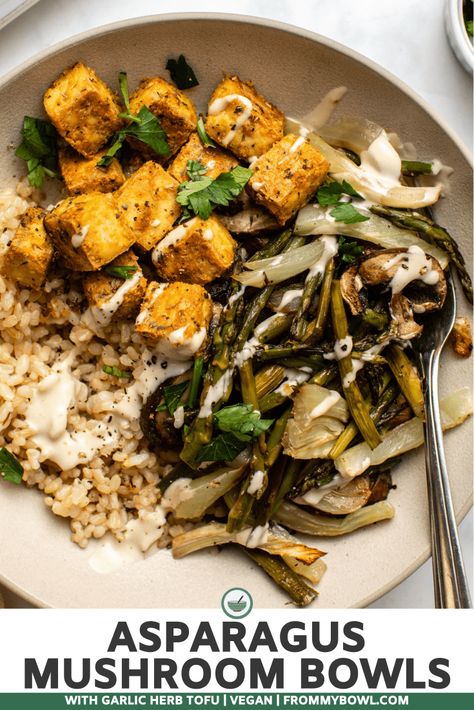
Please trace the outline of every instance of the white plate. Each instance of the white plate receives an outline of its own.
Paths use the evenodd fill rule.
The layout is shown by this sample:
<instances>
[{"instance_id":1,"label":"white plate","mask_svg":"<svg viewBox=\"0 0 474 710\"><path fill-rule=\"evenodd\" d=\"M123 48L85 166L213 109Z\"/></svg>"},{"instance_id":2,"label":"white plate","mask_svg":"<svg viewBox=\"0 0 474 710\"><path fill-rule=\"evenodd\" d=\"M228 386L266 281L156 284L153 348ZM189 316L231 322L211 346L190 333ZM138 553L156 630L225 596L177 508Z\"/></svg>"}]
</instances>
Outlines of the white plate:
<instances>
[{"instance_id":1,"label":"white plate","mask_svg":"<svg viewBox=\"0 0 474 710\"><path fill-rule=\"evenodd\" d=\"M39 115L42 92L65 67L80 59L92 65L107 82L115 85L117 70L128 69L131 87L142 77L163 74L167 57L184 53L202 83L190 94L201 110L224 71L255 81L257 89L288 114L299 116L309 111L330 88L344 83L350 90L344 101L344 113L363 115L399 133L403 139L415 143L421 157L436 157L455 168L450 198L437 207L437 218L451 228L470 263L472 251L471 170L470 157L454 135L412 91L374 64L330 40L274 22L232 16L202 15L180 15L134 20L89 32L51 49L15 71L0 85L0 100L2 105L0 182L21 171L8 145L16 144L23 114ZM240 585L252 592L256 606L283 607L288 598L242 554L229 550L205 552L175 562L165 550L109 575L97 575L88 565L89 550L84 552L70 542L66 521L56 518L45 508L40 493L0 484L0 571L6 584L37 605L65 607L215 607L225 589ZM338 539L317 539L317 545L327 551L328 571L320 586L320 596L313 607L338 607L365 606L412 573L429 556L429 532L422 451L408 456L393 474L397 487L388 497L396 509L395 519ZM472 501L472 457L470 424L448 434L446 443L457 519L464 517ZM442 365L442 391L449 391L471 382L471 362L460 361L448 354ZM460 305L466 310L462 295Z\"/></svg>"}]
</instances>

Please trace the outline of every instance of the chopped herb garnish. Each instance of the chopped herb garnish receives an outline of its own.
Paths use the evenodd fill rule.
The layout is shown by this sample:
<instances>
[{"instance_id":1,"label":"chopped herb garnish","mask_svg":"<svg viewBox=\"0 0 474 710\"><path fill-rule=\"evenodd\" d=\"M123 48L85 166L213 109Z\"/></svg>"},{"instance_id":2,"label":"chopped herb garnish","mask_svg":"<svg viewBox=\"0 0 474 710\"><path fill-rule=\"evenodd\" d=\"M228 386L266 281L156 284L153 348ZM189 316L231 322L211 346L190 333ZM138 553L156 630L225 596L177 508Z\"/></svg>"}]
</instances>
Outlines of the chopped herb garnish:
<instances>
[{"instance_id":1,"label":"chopped herb garnish","mask_svg":"<svg viewBox=\"0 0 474 710\"><path fill-rule=\"evenodd\" d=\"M363 197L358 193L355 190L349 183L344 180L340 183L336 181L329 182L321 186L316 193L316 197L320 205L325 206L338 204L340 200L340 196L344 194L361 199Z\"/></svg>"},{"instance_id":2,"label":"chopped herb garnish","mask_svg":"<svg viewBox=\"0 0 474 710\"><path fill-rule=\"evenodd\" d=\"M210 461L231 461L246 447L248 442L244 441L231 432L219 434L201 449L196 459L197 462Z\"/></svg>"},{"instance_id":3,"label":"chopped herb garnish","mask_svg":"<svg viewBox=\"0 0 474 710\"><path fill-rule=\"evenodd\" d=\"M167 61L166 68L169 71L171 79L179 89L188 89L200 84L193 70L186 60L184 55L182 53L177 60L171 58Z\"/></svg>"},{"instance_id":4,"label":"chopped herb garnish","mask_svg":"<svg viewBox=\"0 0 474 710\"><path fill-rule=\"evenodd\" d=\"M97 167L107 167L122 147L124 141L127 136L132 136L149 146L159 155L168 155L170 150L165 131L163 129L159 120L146 106L142 106L136 115L131 114L128 87L128 81L126 72L119 72L119 81L120 89L127 111L119 115L131 123L116 133L114 140L108 151L97 163Z\"/></svg>"},{"instance_id":5,"label":"chopped herb garnish","mask_svg":"<svg viewBox=\"0 0 474 710\"><path fill-rule=\"evenodd\" d=\"M14 455L5 448L1 446L0 451L0 475L4 480L9 481L18 485L22 482L23 467Z\"/></svg>"},{"instance_id":6,"label":"chopped herb garnish","mask_svg":"<svg viewBox=\"0 0 474 710\"><path fill-rule=\"evenodd\" d=\"M124 280L128 280L133 278L133 276L138 269L137 265L118 265L114 266L110 265L105 267L105 271L110 275L114 277L123 279Z\"/></svg>"},{"instance_id":7,"label":"chopped herb garnish","mask_svg":"<svg viewBox=\"0 0 474 710\"><path fill-rule=\"evenodd\" d=\"M347 240L344 236L340 236L338 240L338 250L339 262L337 270L339 276L344 271L346 267L351 265L356 262L359 257L363 254L363 248L360 243L354 240Z\"/></svg>"},{"instance_id":8,"label":"chopped herb garnish","mask_svg":"<svg viewBox=\"0 0 474 710\"><path fill-rule=\"evenodd\" d=\"M365 216L350 203L338 203L329 213L336 221L350 224L369 220L369 216Z\"/></svg>"},{"instance_id":9,"label":"chopped herb garnish","mask_svg":"<svg viewBox=\"0 0 474 710\"><path fill-rule=\"evenodd\" d=\"M102 369L104 373L114 376L118 378L130 378L133 374L129 371L125 371L118 368L114 366L104 365Z\"/></svg>"},{"instance_id":10,"label":"chopped herb garnish","mask_svg":"<svg viewBox=\"0 0 474 710\"><path fill-rule=\"evenodd\" d=\"M198 462L207 461L229 461L234 459L252 440L269 429L274 420L270 419L262 419L259 411L254 410L250 404L238 404L225 407L214 414L214 423L221 432L202 448L197 459Z\"/></svg>"},{"instance_id":11,"label":"chopped herb garnish","mask_svg":"<svg viewBox=\"0 0 474 710\"><path fill-rule=\"evenodd\" d=\"M198 161L192 160L187 160L187 173L191 181L196 181L203 177L207 171L207 166L203 165L202 161L196 160Z\"/></svg>"},{"instance_id":12,"label":"chopped herb garnish","mask_svg":"<svg viewBox=\"0 0 474 710\"><path fill-rule=\"evenodd\" d=\"M206 132L205 127L204 120L201 114L198 119L196 129L199 137L204 146L216 148L216 144L209 137Z\"/></svg>"},{"instance_id":13,"label":"chopped herb garnish","mask_svg":"<svg viewBox=\"0 0 474 710\"><path fill-rule=\"evenodd\" d=\"M160 404L156 409L157 412L167 410L172 417L181 404L181 399L190 382L186 381L180 383L167 386L163 388L164 403Z\"/></svg>"},{"instance_id":14,"label":"chopped herb garnish","mask_svg":"<svg viewBox=\"0 0 474 710\"><path fill-rule=\"evenodd\" d=\"M214 414L214 420L218 428L223 432L232 432L238 437L245 437L244 440L247 441L251 438L257 437L262 433L268 430L273 423L274 419L261 419L261 415L259 411L253 409L252 404L237 404L224 407Z\"/></svg>"},{"instance_id":15,"label":"chopped herb garnish","mask_svg":"<svg viewBox=\"0 0 474 710\"><path fill-rule=\"evenodd\" d=\"M181 183L178 191L176 201L184 207L183 219L187 219L193 215L199 215L203 220L209 217L214 207L218 205L227 206L229 202L241 193L252 174L251 170L238 165L229 172L222 173L214 180L206 176Z\"/></svg>"},{"instance_id":16,"label":"chopped herb garnish","mask_svg":"<svg viewBox=\"0 0 474 710\"><path fill-rule=\"evenodd\" d=\"M34 187L41 187L45 176L54 177L60 177L57 168L57 159L56 130L50 122L42 119L25 116L23 120L23 125L21 131L22 140L15 152L16 156L26 161L28 170L28 179L30 184Z\"/></svg>"}]
</instances>

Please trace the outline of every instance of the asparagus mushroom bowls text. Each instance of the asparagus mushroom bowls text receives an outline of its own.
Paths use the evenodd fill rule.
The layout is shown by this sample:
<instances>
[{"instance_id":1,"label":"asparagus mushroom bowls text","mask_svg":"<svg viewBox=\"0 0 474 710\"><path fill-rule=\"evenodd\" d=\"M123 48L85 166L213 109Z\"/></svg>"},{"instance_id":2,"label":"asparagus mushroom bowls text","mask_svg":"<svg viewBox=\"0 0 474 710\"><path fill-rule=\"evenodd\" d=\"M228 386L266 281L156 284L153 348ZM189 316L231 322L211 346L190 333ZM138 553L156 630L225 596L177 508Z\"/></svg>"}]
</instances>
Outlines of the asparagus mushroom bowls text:
<instances>
[{"instance_id":1,"label":"asparagus mushroom bowls text","mask_svg":"<svg viewBox=\"0 0 474 710\"><path fill-rule=\"evenodd\" d=\"M17 97L9 113L11 145L2 142L9 162L0 187L0 503L10 539L32 505L38 532L28 543L47 570L63 555L67 578L49 595L41 581L24 590L34 602L59 606L204 606L241 580L261 604L363 605L419 564L428 550L423 461L411 453L423 446L423 386L415 355L426 317L443 309L447 269L457 272L461 307L445 364L450 383L440 399L444 430L459 428L472 412L466 360L471 354L470 322L466 316L473 298L465 234L468 205L460 207L459 180L470 170L458 147L447 135L441 144L432 143L442 130L412 98L361 62L319 42L265 25L218 19L200 20L217 39L219 30L254 38L249 58L237 62L237 47L203 58L192 20L132 23L46 57L36 100L22 103L21 76L6 84L5 93ZM257 63L258 39L270 46L279 37L293 59L282 75ZM140 35L146 47L156 37L152 56L119 50L120 41L106 60L105 46L115 36L131 42ZM308 41L315 54L310 88L289 80L297 64L303 72ZM413 111L387 120L389 95L395 93ZM470 496L465 472L457 473L458 514ZM24 582L9 558L1 572L20 589ZM402 560L407 540L400 540L400 530L415 537L415 553ZM333 75L322 80L324 55L338 58ZM361 88L369 75L376 93L368 100ZM18 565L31 564L31 551L16 553ZM30 86L37 80L34 67L27 70ZM455 210L465 209L464 219L452 219ZM343 582L354 591L333 592Z\"/></svg>"}]
</instances>

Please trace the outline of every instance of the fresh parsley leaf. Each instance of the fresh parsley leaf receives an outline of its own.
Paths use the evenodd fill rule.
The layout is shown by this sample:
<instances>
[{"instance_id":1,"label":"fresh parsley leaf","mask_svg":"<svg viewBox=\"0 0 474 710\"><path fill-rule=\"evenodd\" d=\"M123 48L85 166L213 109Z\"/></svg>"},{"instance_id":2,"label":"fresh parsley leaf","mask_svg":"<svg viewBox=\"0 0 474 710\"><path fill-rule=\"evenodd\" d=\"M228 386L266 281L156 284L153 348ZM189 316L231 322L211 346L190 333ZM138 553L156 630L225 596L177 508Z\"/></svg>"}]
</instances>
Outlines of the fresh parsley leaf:
<instances>
[{"instance_id":1,"label":"fresh parsley leaf","mask_svg":"<svg viewBox=\"0 0 474 710\"><path fill-rule=\"evenodd\" d=\"M171 79L179 89L188 89L200 84L193 70L186 60L184 55L182 53L177 60L171 58L167 61L166 68L169 71Z\"/></svg>"},{"instance_id":2,"label":"fresh parsley leaf","mask_svg":"<svg viewBox=\"0 0 474 710\"><path fill-rule=\"evenodd\" d=\"M204 122L203 116L199 115L196 128L199 137L201 141L205 147L211 147L215 148L216 144L209 137L206 132Z\"/></svg>"},{"instance_id":3,"label":"fresh parsley leaf","mask_svg":"<svg viewBox=\"0 0 474 710\"><path fill-rule=\"evenodd\" d=\"M5 448L1 446L0 451L0 474L3 479L19 485L22 481L23 467L14 455Z\"/></svg>"},{"instance_id":4,"label":"fresh parsley leaf","mask_svg":"<svg viewBox=\"0 0 474 710\"><path fill-rule=\"evenodd\" d=\"M339 203L330 211L330 215L337 221L347 224L351 224L366 221L370 218L364 215L350 203Z\"/></svg>"},{"instance_id":5,"label":"fresh parsley leaf","mask_svg":"<svg viewBox=\"0 0 474 710\"><path fill-rule=\"evenodd\" d=\"M128 125L116 133L113 141L107 153L98 161L97 166L104 168L109 166L113 159L120 150L126 137L131 136L151 147L157 155L168 155L170 150L165 131L163 129L159 120L146 106L142 106L137 115L130 114L130 106L128 84L128 80L126 72L122 71L119 74L119 85L123 100L126 107L127 111L119 115L131 122Z\"/></svg>"},{"instance_id":6,"label":"fresh parsley leaf","mask_svg":"<svg viewBox=\"0 0 474 710\"><path fill-rule=\"evenodd\" d=\"M181 398L190 383L187 381L163 387L163 394L165 402L157 407L155 411L168 411L170 415L173 415L181 404Z\"/></svg>"},{"instance_id":7,"label":"fresh parsley leaf","mask_svg":"<svg viewBox=\"0 0 474 710\"><path fill-rule=\"evenodd\" d=\"M231 200L241 193L252 174L251 170L238 165L229 172L222 173L214 180L207 176L184 182L178 187L177 202L183 206L188 214L194 213L203 219L207 219L216 205L227 206Z\"/></svg>"},{"instance_id":8,"label":"fresh parsley leaf","mask_svg":"<svg viewBox=\"0 0 474 710\"><path fill-rule=\"evenodd\" d=\"M363 197L358 193L355 190L349 183L343 180L342 184L336 181L329 182L321 186L316 193L316 197L320 205L325 206L339 204L340 196L344 194L361 199Z\"/></svg>"},{"instance_id":9,"label":"fresh parsley leaf","mask_svg":"<svg viewBox=\"0 0 474 710\"><path fill-rule=\"evenodd\" d=\"M224 407L214 414L214 420L218 428L223 432L232 432L239 438L246 437L241 440L248 441L249 437L253 438L257 437L262 433L268 430L273 423L274 419L261 419L261 413L253 408L251 404L237 404Z\"/></svg>"},{"instance_id":10,"label":"fresh parsley leaf","mask_svg":"<svg viewBox=\"0 0 474 710\"><path fill-rule=\"evenodd\" d=\"M23 120L23 125L21 131L22 140L15 152L16 156L26 161L28 170L28 179L30 184L34 187L41 187L45 176L54 177L60 177L57 168L57 148L56 139L57 135L54 126L48 121L42 119L25 116Z\"/></svg>"},{"instance_id":11,"label":"fresh parsley leaf","mask_svg":"<svg viewBox=\"0 0 474 710\"><path fill-rule=\"evenodd\" d=\"M187 160L187 173L191 181L195 181L200 179L207 171L207 167L199 160L195 161L196 160Z\"/></svg>"},{"instance_id":12,"label":"fresh parsley leaf","mask_svg":"<svg viewBox=\"0 0 474 710\"><path fill-rule=\"evenodd\" d=\"M211 461L232 461L247 445L248 441L243 440L231 432L227 432L218 435L203 447L196 458L196 462Z\"/></svg>"},{"instance_id":13,"label":"fresh parsley leaf","mask_svg":"<svg viewBox=\"0 0 474 710\"><path fill-rule=\"evenodd\" d=\"M114 266L110 265L105 267L105 271L110 275L114 277L123 279L124 280L128 280L133 278L133 276L138 269L138 267L134 265L118 265Z\"/></svg>"},{"instance_id":14,"label":"fresh parsley leaf","mask_svg":"<svg viewBox=\"0 0 474 710\"><path fill-rule=\"evenodd\" d=\"M114 376L118 378L130 378L132 373L131 372L122 370L114 366L104 365L102 369L104 373Z\"/></svg>"}]
</instances>

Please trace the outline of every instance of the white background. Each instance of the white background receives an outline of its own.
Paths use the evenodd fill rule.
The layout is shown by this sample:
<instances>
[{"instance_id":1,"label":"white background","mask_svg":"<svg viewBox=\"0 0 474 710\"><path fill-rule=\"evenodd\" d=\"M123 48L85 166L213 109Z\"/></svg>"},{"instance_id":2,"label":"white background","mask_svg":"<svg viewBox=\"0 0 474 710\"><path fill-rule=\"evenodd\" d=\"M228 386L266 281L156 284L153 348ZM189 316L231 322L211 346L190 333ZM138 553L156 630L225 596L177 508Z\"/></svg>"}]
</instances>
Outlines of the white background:
<instances>
[{"instance_id":1,"label":"white background","mask_svg":"<svg viewBox=\"0 0 474 710\"><path fill-rule=\"evenodd\" d=\"M430 103L472 151L472 81L453 56L445 35L443 15L445 0L204 0L198 2L194 0L40 0L37 5L0 32L0 75L8 72L40 50L89 28L126 18L166 12L188 11L231 12L271 18L298 25L332 38L368 56L402 79ZM426 608L432 606L431 566L428 562L407 580L375 603L373 607ZM460 527L469 575L472 580L473 527L472 511ZM19 604L9 596L9 604Z\"/></svg>"},{"instance_id":2,"label":"white background","mask_svg":"<svg viewBox=\"0 0 474 710\"><path fill-rule=\"evenodd\" d=\"M230 653L212 652L205 645L192 654L190 647L200 621L209 621L218 646L222 648L222 622L230 621L221 610L203 610L200 616L191 610L154 610L75 610L74 614L67 610L45 610L34 617L34 633L29 634L25 631L30 628L31 612L24 610L10 610L2 613L2 642L0 646L0 692L21 692L24 688L24 658L35 658L41 673L48 658L59 658L59 691L72 692L61 681L64 658L72 658L72 678L77 681L82 678L82 658L91 658L91 669L98 658L115 658L116 673L120 668L120 658L130 658L130 668L139 669L141 658L148 658L150 684L152 680L153 658L173 658L179 667L189 658L204 658L213 668L222 658L238 658L248 670L249 657L260 658L267 672L273 658L284 658L284 693L301 691L300 658L321 659L326 667L338 658L349 658L358 665L358 658L367 658L371 669L378 658L386 658L390 669L396 658L414 658L414 680L419 681L440 680L429 673L429 662L435 658L446 658L449 662L450 683L445 692L472 692L474 687L472 675L472 655L458 643L464 634L470 634L465 621L474 619L471 612L452 610L441 612L433 610L394 610L389 615L380 611L318 610L317 619L311 610L286 610L284 620L279 610L254 610L243 622L246 632L243 642L248 649L258 621L267 621L277 648L275 652L262 645L253 652L238 652L232 645ZM140 637L139 628L144 621L160 622L159 636L163 644L156 652L132 651L122 645L112 652L108 650L118 620L126 620L137 648L140 642L151 643ZM288 635L289 642L304 634L309 640L307 649L300 652L285 652L279 642L281 626L291 622L306 623L305 633L299 627ZM175 646L174 653L167 653L164 647L166 620L183 622L190 627L189 639ZM316 651L311 644L311 623L319 624L321 643L327 645L331 639L330 624L336 617L339 624L339 643L332 652ZM343 641L355 645L343 635L343 625L350 621L361 621L363 625L364 648L358 652L343 649ZM357 684L347 692L364 692L369 689L360 671ZM405 664L397 684L391 692L404 692L406 688ZM315 692L339 692L327 682ZM133 677L130 682L130 692L139 692L139 681ZM213 681L202 692L223 691ZM175 677L180 692L194 692L183 686L178 673ZM348 678L347 669L341 669L337 676L341 681ZM236 676L231 667L224 676L230 680ZM203 677L197 668L191 677L195 680ZM251 690L246 684L232 693ZM381 685L372 692L385 692L386 688ZM83 692L95 692L93 683ZM443 692L427 687L425 692ZM119 682L116 691L122 690Z\"/></svg>"}]
</instances>

